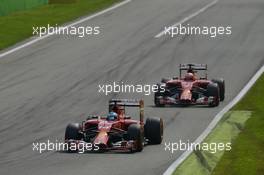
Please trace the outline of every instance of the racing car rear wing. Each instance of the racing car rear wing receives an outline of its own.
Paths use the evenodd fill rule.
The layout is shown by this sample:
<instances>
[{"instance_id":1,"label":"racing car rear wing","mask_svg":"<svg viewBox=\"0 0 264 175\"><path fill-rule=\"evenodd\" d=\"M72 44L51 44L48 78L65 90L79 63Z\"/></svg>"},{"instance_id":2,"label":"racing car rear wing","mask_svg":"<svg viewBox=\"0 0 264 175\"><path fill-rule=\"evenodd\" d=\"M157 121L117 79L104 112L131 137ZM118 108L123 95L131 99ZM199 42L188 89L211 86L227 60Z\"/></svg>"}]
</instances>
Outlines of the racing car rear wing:
<instances>
[{"instance_id":1,"label":"racing car rear wing","mask_svg":"<svg viewBox=\"0 0 264 175\"><path fill-rule=\"evenodd\" d=\"M207 64L195 64L191 63L193 64L180 64L179 67L180 73L180 77L182 77L182 71L185 70L188 72L195 73L196 73L196 71L200 70L204 70L205 72L205 73L204 77L201 77L201 79L207 79Z\"/></svg>"},{"instance_id":2,"label":"racing car rear wing","mask_svg":"<svg viewBox=\"0 0 264 175\"><path fill-rule=\"evenodd\" d=\"M144 121L144 102L141 98L141 100L135 99L112 99L110 100L109 101L109 113L113 108L115 106L132 107L139 107L140 111L140 123L143 123Z\"/></svg>"},{"instance_id":3,"label":"racing car rear wing","mask_svg":"<svg viewBox=\"0 0 264 175\"><path fill-rule=\"evenodd\" d=\"M188 69L197 70L207 70L207 64L180 64L180 70L190 70Z\"/></svg>"}]
</instances>

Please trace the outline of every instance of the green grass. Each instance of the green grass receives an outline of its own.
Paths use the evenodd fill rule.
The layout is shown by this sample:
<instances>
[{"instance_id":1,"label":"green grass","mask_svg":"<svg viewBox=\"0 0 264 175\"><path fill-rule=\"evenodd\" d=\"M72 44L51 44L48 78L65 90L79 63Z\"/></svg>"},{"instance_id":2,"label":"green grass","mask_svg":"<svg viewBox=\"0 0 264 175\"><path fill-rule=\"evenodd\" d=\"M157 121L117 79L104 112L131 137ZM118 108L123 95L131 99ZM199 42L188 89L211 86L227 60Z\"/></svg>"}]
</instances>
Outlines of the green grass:
<instances>
[{"instance_id":1,"label":"green grass","mask_svg":"<svg viewBox=\"0 0 264 175\"><path fill-rule=\"evenodd\" d=\"M235 139L244 127L246 122L251 116L251 111L230 111L224 115L217 125L211 132L204 140L203 143L214 144L214 143L223 144L227 144L231 142ZM203 149L201 150L197 150L191 153L189 157L177 168L173 175L193 175L195 170L195 175L210 175L223 155L225 151L218 149Z\"/></svg>"},{"instance_id":2,"label":"green grass","mask_svg":"<svg viewBox=\"0 0 264 175\"><path fill-rule=\"evenodd\" d=\"M214 170L212 174L215 175L264 175L264 75L257 81L257 82L254 86L240 102L235 106L233 110L247 110L252 111L252 115L250 119L246 123L245 127L242 131L234 141L232 145L232 150L229 152L225 152L224 155Z\"/></svg>"},{"instance_id":3,"label":"green grass","mask_svg":"<svg viewBox=\"0 0 264 175\"><path fill-rule=\"evenodd\" d=\"M54 4L46 5L36 8L24 11L13 13L7 16L0 16L0 50L12 45L29 37L32 36L33 26L36 27L47 26L47 24L53 25L58 24L62 24L69 21L73 20L81 16L87 15L93 13L102 9L110 6L115 3L116 3L122 0L76 0L76 3L66 4Z\"/></svg>"}]
</instances>

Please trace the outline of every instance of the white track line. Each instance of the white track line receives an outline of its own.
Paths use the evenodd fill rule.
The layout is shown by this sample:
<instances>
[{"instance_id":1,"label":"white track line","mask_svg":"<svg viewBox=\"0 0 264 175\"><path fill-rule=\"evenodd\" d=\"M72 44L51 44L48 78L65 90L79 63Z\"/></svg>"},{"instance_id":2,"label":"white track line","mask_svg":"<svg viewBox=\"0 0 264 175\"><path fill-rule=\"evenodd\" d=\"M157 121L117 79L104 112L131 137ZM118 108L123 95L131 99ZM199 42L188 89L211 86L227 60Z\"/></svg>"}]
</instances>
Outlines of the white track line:
<instances>
[{"instance_id":1,"label":"white track line","mask_svg":"<svg viewBox=\"0 0 264 175\"><path fill-rule=\"evenodd\" d=\"M180 21L174 24L166 29L155 36L155 38L158 38L162 36L172 28L180 25L181 24L185 23L185 22L190 20L191 19L195 17L206 10L214 5L218 2L218 0L214 0L214 1L208 4L196 12L186 17Z\"/></svg>"},{"instance_id":2,"label":"white track line","mask_svg":"<svg viewBox=\"0 0 264 175\"><path fill-rule=\"evenodd\" d=\"M224 115L227 112L236 104L237 104L248 91L255 83L262 74L263 74L264 70L264 64L250 80L246 85L232 101L227 105L219 112L208 126L203 132L195 141L195 143L201 143L215 127ZM170 166L163 174L164 175L171 175L180 164L193 152L188 150L189 151L185 151L178 159L173 162Z\"/></svg>"},{"instance_id":3,"label":"white track line","mask_svg":"<svg viewBox=\"0 0 264 175\"><path fill-rule=\"evenodd\" d=\"M114 5L113 6L99 12L94 14L81 19L75 22L69 24L63 27L69 27L77 25L84 22L92 19L103 14L113 10L126 4L132 1L130 0L126 0L122 2ZM9 50L1 54L0 53L0 58L1 58L12 53L17 51L21 49L31 45L50 36L54 34L55 32L59 32L58 31L54 31L54 32L41 37L39 37L23 44ZM60 27L59 31L62 30Z\"/></svg>"}]
</instances>

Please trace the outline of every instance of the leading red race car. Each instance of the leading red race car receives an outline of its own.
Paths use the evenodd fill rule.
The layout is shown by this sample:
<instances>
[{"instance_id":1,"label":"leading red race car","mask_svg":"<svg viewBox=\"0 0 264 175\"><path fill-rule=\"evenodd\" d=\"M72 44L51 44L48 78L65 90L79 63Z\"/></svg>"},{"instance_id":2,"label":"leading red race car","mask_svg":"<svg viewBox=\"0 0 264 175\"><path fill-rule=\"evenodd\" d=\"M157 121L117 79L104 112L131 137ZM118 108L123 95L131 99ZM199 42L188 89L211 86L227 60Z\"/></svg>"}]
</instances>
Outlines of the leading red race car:
<instances>
[{"instance_id":1,"label":"leading red race car","mask_svg":"<svg viewBox=\"0 0 264 175\"><path fill-rule=\"evenodd\" d=\"M155 93L154 98L154 102L156 106L161 107L168 105L208 105L213 107L219 105L219 102L224 100L225 96L225 83L222 78L218 79L208 80L207 77L207 64L180 64L180 76L175 78L169 79L162 79L161 83L158 84L159 88L157 92ZM198 71L204 71L204 75L199 77ZM182 75L184 70L186 75L182 76Z\"/></svg>"},{"instance_id":2,"label":"leading red race car","mask_svg":"<svg viewBox=\"0 0 264 175\"><path fill-rule=\"evenodd\" d=\"M77 144L82 143L91 143L99 148L98 150L102 151L113 150L118 150L135 152L139 152L143 150L144 144L161 144L163 137L163 120L160 118L147 118L144 124L144 104L143 100L114 99L109 101L109 114L106 116L90 116L84 121L81 124L77 123L72 123L67 126L65 133L65 143L69 144L69 145L73 143ZM139 107L140 111L139 112L140 120L136 120L125 114L125 107ZM69 151L73 151L70 148Z\"/></svg>"}]
</instances>

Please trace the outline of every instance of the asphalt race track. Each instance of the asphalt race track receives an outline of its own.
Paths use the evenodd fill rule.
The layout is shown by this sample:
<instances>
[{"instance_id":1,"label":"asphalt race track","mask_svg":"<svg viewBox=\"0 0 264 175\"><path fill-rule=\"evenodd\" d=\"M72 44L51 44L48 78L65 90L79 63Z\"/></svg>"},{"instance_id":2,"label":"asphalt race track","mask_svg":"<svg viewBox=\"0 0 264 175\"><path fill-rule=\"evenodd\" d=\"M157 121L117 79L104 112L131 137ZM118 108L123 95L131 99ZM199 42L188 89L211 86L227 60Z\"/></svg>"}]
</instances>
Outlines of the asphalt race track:
<instances>
[{"instance_id":1,"label":"asphalt race track","mask_svg":"<svg viewBox=\"0 0 264 175\"><path fill-rule=\"evenodd\" d=\"M162 174L171 163L181 155L180 151L172 154L164 150L164 144L156 146L146 146L142 153L129 154L111 153L103 153L71 154L60 152L47 152L40 154L32 150L32 143L50 140L63 140L65 126L70 122L78 122L84 119L83 113L88 114L107 112L107 100L113 97L136 98L144 98L146 104L145 115L163 117L165 124L164 142L176 142L180 139L194 141L204 130L213 118L243 87L254 74L264 63L264 51L263 47L264 37L264 2L260 0L219 0L217 4L189 21L189 24L199 26L232 26L232 35L213 38L202 36L187 35L174 38L167 37L153 38L167 26L174 24L183 18L199 10L212 1L203 0L132 0L132 2L105 14L83 23L82 26L97 25L101 27L101 35L82 38L71 36L52 36L26 48L13 53L0 59L0 174L17 174L24 175L33 174L40 175L71 174L112 175L131 174L135 175L148 174ZM98 93L98 84L103 84L114 81L122 81L130 83L153 84L159 81L163 77L170 77L178 74L178 64L187 62L202 63L207 63L209 67L209 78L222 77L226 80L226 100L216 108L191 107L183 108L176 107L158 108L153 107L153 95L147 96L140 94L115 94L108 96Z\"/></svg>"}]
</instances>

